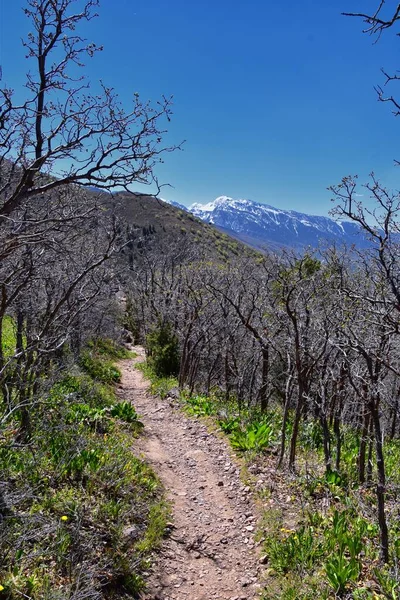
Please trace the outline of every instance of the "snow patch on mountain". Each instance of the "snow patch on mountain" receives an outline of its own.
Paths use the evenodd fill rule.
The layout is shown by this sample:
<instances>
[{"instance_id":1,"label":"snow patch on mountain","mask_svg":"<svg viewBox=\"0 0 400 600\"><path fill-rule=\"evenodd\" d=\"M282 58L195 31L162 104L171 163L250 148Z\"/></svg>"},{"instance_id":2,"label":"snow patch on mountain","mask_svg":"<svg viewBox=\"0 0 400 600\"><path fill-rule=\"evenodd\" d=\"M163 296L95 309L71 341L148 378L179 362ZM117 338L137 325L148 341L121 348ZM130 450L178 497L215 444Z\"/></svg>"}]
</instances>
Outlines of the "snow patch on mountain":
<instances>
[{"instance_id":1,"label":"snow patch on mountain","mask_svg":"<svg viewBox=\"0 0 400 600\"><path fill-rule=\"evenodd\" d=\"M177 202L163 198L159 197L159 201L160 199L161 201L177 208L186 212L188 212L188 208L185 206Z\"/></svg>"},{"instance_id":2,"label":"snow patch on mountain","mask_svg":"<svg viewBox=\"0 0 400 600\"><path fill-rule=\"evenodd\" d=\"M337 222L328 217L306 214L291 210L284 210L266 204L258 203L248 199L234 199L228 196L220 196L213 201L206 204L195 203L189 207L189 211L202 220L229 231L230 230L236 234L256 241L257 245L267 244L271 242L287 246L316 246L322 241L356 244L364 243L365 239L361 240L359 227L353 223Z\"/></svg>"}]
</instances>

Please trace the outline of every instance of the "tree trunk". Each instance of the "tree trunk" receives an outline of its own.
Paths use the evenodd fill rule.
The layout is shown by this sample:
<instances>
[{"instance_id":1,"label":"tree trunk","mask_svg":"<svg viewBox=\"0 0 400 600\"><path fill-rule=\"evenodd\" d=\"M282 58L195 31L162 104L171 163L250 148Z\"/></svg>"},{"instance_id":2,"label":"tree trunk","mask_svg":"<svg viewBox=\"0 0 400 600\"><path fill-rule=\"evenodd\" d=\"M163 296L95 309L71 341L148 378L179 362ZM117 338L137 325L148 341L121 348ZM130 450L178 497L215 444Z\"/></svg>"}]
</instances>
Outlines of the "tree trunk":
<instances>
[{"instance_id":1,"label":"tree trunk","mask_svg":"<svg viewBox=\"0 0 400 600\"><path fill-rule=\"evenodd\" d=\"M366 451L367 447L368 436L370 425L371 414L368 408L363 403L363 418L361 436L359 449L358 460L358 475L359 483L363 484L365 481Z\"/></svg>"},{"instance_id":2,"label":"tree trunk","mask_svg":"<svg viewBox=\"0 0 400 600\"><path fill-rule=\"evenodd\" d=\"M268 408L268 386L269 364L269 347L263 347L261 351L262 353L262 380L261 385L258 396L258 399L260 403L260 408L262 412L266 412Z\"/></svg>"},{"instance_id":3,"label":"tree trunk","mask_svg":"<svg viewBox=\"0 0 400 600\"><path fill-rule=\"evenodd\" d=\"M341 456L342 436L341 438L340 423L339 410L336 410L335 413L333 425L336 442L336 447L335 470L340 471Z\"/></svg>"},{"instance_id":4,"label":"tree trunk","mask_svg":"<svg viewBox=\"0 0 400 600\"><path fill-rule=\"evenodd\" d=\"M389 561L389 539L385 511L385 469L382 434L379 413L379 399L373 397L370 406L374 428L375 438L375 444L377 464L377 471L378 479L376 488L376 492L378 509L378 520L380 532L380 551L381 559L386 565Z\"/></svg>"},{"instance_id":5,"label":"tree trunk","mask_svg":"<svg viewBox=\"0 0 400 600\"><path fill-rule=\"evenodd\" d=\"M279 468L282 466L285 450L286 440L286 428L288 417L290 404L291 394L291 390L292 374L289 374L286 382L285 391L285 398L283 418L281 434L281 438L280 453L277 467Z\"/></svg>"},{"instance_id":6,"label":"tree trunk","mask_svg":"<svg viewBox=\"0 0 400 600\"><path fill-rule=\"evenodd\" d=\"M325 464L326 472L329 473L332 469L331 445L329 428L326 416L321 410L320 415L320 420L323 433L323 445Z\"/></svg>"},{"instance_id":7,"label":"tree trunk","mask_svg":"<svg viewBox=\"0 0 400 600\"><path fill-rule=\"evenodd\" d=\"M290 444L290 449L288 466L289 470L293 471L295 467L296 454L297 444L297 440L299 431L300 423L304 405L306 391L305 386L302 380L301 376L299 382L298 399L295 414L292 433Z\"/></svg>"}]
</instances>

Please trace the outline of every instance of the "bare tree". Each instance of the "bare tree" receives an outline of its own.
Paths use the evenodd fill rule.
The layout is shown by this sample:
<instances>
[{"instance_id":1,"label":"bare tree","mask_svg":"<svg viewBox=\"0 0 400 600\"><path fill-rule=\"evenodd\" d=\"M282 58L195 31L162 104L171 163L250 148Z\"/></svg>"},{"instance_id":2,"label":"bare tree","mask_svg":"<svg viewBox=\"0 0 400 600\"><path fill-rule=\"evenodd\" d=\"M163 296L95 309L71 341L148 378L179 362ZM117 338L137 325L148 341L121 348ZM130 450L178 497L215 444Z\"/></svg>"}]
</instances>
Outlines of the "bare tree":
<instances>
[{"instance_id":1,"label":"bare tree","mask_svg":"<svg viewBox=\"0 0 400 600\"><path fill-rule=\"evenodd\" d=\"M24 43L28 59L35 61L35 70L28 72L26 86L29 97L21 104L15 101L13 91L6 87L0 90L0 196L2 200L0 216L10 218L25 198L31 198L64 185L74 183L108 190L118 186L128 189L132 183L150 184L156 181L153 169L163 153L174 148L162 146L162 120L169 120L171 112L171 99L163 98L154 105L142 102L137 94L133 94L133 105L129 113L124 110L115 91L101 82L98 91L94 91L82 73L85 57L92 56L102 48L84 39L75 32L79 23L94 18L98 0L27 0L26 14L33 28Z\"/></svg>"},{"instance_id":2,"label":"bare tree","mask_svg":"<svg viewBox=\"0 0 400 600\"><path fill-rule=\"evenodd\" d=\"M361 12L350 12L342 13L346 16L355 17L363 20L366 25L362 32L373 36L377 42L382 35L390 29L395 30L397 36L399 35L398 30L400 22L400 4L392 0L379 0L375 10L367 13ZM392 83L400 80L400 76L397 72L393 73L389 73L385 68L381 69L385 79L383 86L377 85L375 88L379 100L383 102L388 102L392 107L393 115L400 116L400 101L392 94L385 92L385 88Z\"/></svg>"}]
</instances>

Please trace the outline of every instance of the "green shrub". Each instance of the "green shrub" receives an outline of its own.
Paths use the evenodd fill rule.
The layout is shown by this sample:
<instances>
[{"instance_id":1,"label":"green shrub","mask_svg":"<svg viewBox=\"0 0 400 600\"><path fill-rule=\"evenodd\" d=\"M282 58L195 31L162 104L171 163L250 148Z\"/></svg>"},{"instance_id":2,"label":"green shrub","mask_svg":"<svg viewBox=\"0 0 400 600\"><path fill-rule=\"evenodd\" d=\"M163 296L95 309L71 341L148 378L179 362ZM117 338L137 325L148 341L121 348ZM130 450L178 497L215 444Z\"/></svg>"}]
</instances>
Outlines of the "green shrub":
<instances>
[{"instance_id":1,"label":"green shrub","mask_svg":"<svg viewBox=\"0 0 400 600\"><path fill-rule=\"evenodd\" d=\"M279 539L275 537L270 539L268 545L268 553L271 565L277 572L284 573L291 571L295 571L301 573L306 569L310 569L320 560L323 555L323 546L321 542L310 527L302 526L296 531L290 532L289 536L283 539Z\"/></svg>"},{"instance_id":2,"label":"green shrub","mask_svg":"<svg viewBox=\"0 0 400 600\"><path fill-rule=\"evenodd\" d=\"M69 402L87 404L91 407L97 409L106 407L112 405L115 401L115 395L113 389L109 386L96 382L88 375L76 375L68 374L59 382L52 387L49 394L49 399L51 406L57 406L61 403Z\"/></svg>"},{"instance_id":3,"label":"green shrub","mask_svg":"<svg viewBox=\"0 0 400 600\"><path fill-rule=\"evenodd\" d=\"M163 399L167 396L170 390L178 386L178 380L174 377L161 377L157 376L152 365L149 361L141 363L136 363L136 368L138 368L151 383L150 388L151 393L155 395L159 395Z\"/></svg>"},{"instance_id":4,"label":"green shrub","mask_svg":"<svg viewBox=\"0 0 400 600\"><path fill-rule=\"evenodd\" d=\"M240 429L241 425L241 421L239 417L237 416L233 416L235 417L229 417L221 418L217 421L221 429L224 433L228 435Z\"/></svg>"},{"instance_id":5,"label":"green shrub","mask_svg":"<svg viewBox=\"0 0 400 600\"><path fill-rule=\"evenodd\" d=\"M106 415L107 408L93 408L87 404L79 403L71 405L71 406L67 414L66 419L67 423L83 423L90 427L97 429L101 424L102 426Z\"/></svg>"},{"instance_id":6,"label":"green shrub","mask_svg":"<svg viewBox=\"0 0 400 600\"><path fill-rule=\"evenodd\" d=\"M130 358L131 354L129 350L118 344L114 341L110 339L106 338L96 338L88 344L95 354L116 360Z\"/></svg>"},{"instance_id":7,"label":"green shrub","mask_svg":"<svg viewBox=\"0 0 400 600\"><path fill-rule=\"evenodd\" d=\"M350 582L355 582L359 578L360 570L360 562L356 559L345 556L344 552L340 552L328 559L325 566L326 575L329 583L337 595L342 596Z\"/></svg>"},{"instance_id":8,"label":"green shrub","mask_svg":"<svg viewBox=\"0 0 400 600\"><path fill-rule=\"evenodd\" d=\"M400 596L400 584L397 577L395 573L391 572L388 567L382 567L374 570L374 575L385 597L391 600L397 600Z\"/></svg>"},{"instance_id":9,"label":"green shrub","mask_svg":"<svg viewBox=\"0 0 400 600\"><path fill-rule=\"evenodd\" d=\"M160 322L156 328L146 337L146 345L150 363L156 375L160 377L176 376L179 372L180 364L179 343L177 338L170 323L166 322L162 323Z\"/></svg>"},{"instance_id":10,"label":"green shrub","mask_svg":"<svg viewBox=\"0 0 400 600\"><path fill-rule=\"evenodd\" d=\"M82 374L76 366L47 392L43 391L32 415L30 444L12 444L15 426L12 422L0 441L0 480L10 499L1 511L3 515L0 551L4 559L0 567L0 598L16 600L22 597L41 598L94 597L99 598L134 597L144 588L143 573L147 568L148 554L159 542L163 534L167 513L162 511L162 489L154 472L132 452L132 429L141 425L134 407L128 402L119 402L110 383L119 377L119 372L107 359L111 353L108 343L92 346L83 353L81 364ZM130 528L135 535L126 534Z\"/></svg>"},{"instance_id":11,"label":"green shrub","mask_svg":"<svg viewBox=\"0 0 400 600\"><path fill-rule=\"evenodd\" d=\"M319 421L312 420L305 422L301 430L300 441L302 447L309 449L313 449L317 450L322 448L323 442L323 433L321 425Z\"/></svg>"},{"instance_id":12,"label":"green shrub","mask_svg":"<svg viewBox=\"0 0 400 600\"><path fill-rule=\"evenodd\" d=\"M378 558L379 548L377 541L379 536L377 526L358 516L354 506L340 511L334 508L326 514L318 511L309 512L305 521L294 530L279 528L280 523L275 525L273 534L266 535L265 550L269 558L269 562L280 582L286 583L297 577L301 577L304 584L299 591L299 598L312 597L312 594L303 596L300 592L313 586L313 582L317 581L321 589L326 590L325 598L338 597L354 598L349 595L358 589L360 576L365 574L365 569L375 565ZM396 588L396 581L389 572L379 583L381 588L390 591L386 597L390 598ZM365 600L372 597L361 592L353 597ZM360 561L364 557L363 565Z\"/></svg>"},{"instance_id":13,"label":"green shrub","mask_svg":"<svg viewBox=\"0 0 400 600\"><path fill-rule=\"evenodd\" d=\"M84 371L85 371L94 379L103 383L112 384L120 381L121 374L118 368L111 362L100 358L94 355L89 350L82 353L80 360L80 365Z\"/></svg>"}]
</instances>

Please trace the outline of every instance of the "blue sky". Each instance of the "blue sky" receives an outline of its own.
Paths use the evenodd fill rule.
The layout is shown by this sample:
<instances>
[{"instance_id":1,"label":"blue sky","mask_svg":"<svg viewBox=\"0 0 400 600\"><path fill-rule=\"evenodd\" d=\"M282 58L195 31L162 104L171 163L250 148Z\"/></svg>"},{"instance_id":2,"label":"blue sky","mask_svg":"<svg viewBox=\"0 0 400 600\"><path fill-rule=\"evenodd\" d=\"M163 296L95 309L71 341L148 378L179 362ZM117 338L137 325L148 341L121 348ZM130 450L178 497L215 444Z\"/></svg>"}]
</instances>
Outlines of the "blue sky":
<instances>
[{"instance_id":1,"label":"blue sky","mask_svg":"<svg viewBox=\"0 0 400 600\"><path fill-rule=\"evenodd\" d=\"M186 140L183 150L166 156L158 171L159 179L174 186L163 190L162 196L188 205L193 202L208 202L220 195L248 198L282 208L326 215L331 207L328 185L339 182L342 176L358 173L363 181L372 169L390 187L400 187L400 167L394 167L393 159L400 159L398 136L400 121L394 118L388 105L378 103L373 86L382 82L380 67L396 70L399 40L390 32L377 43L361 33L362 24L359 20L342 17L340 12L373 9L378 0L288 0L281 2L266 0L168 0L102 0L98 18L85 27L84 35L104 46L104 51L87 64L86 73L93 82L100 79L117 90L128 109L133 92L139 92L142 98L156 100L163 94L174 96L174 114L167 137L169 144ZM3 69L3 82L17 89L21 87L27 65L20 39L28 31L28 24L22 12L23 0L0 0L0 59Z\"/></svg>"}]
</instances>

